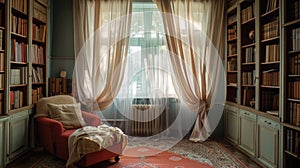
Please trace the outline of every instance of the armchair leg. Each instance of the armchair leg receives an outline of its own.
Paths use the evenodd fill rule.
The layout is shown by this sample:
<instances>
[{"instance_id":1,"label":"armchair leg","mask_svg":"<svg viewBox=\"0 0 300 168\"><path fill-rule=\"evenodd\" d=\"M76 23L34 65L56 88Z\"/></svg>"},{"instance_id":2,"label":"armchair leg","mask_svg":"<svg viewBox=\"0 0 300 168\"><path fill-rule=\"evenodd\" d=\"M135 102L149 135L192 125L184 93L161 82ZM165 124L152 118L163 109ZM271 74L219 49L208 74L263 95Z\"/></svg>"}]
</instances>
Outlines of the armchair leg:
<instances>
[{"instance_id":1,"label":"armchair leg","mask_svg":"<svg viewBox=\"0 0 300 168\"><path fill-rule=\"evenodd\" d=\"M115 156L114 160L115 160L116 163L118 163L120 159L120 157L119 156Z\"/></svg>"}]
</instances>

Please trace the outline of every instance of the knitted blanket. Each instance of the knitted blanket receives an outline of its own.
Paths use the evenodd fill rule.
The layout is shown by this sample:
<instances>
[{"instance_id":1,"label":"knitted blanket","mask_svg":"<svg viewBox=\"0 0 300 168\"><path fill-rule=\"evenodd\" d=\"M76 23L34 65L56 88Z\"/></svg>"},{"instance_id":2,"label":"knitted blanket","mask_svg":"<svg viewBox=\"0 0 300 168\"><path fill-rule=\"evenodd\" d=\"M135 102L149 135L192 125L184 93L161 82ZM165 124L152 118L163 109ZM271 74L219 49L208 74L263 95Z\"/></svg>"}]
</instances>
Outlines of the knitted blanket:
<instances>
[{"instance_id":1,"label":"knitted blanket","mask_svg":"<svg viewBox=\"0 0 300 168\"><path fill-rule=\"evenodd\" d=\"M113 127L103 124L96 127L90 126L86 126L76 130L75 132L70 135L68 139L68 143L69 157L66 164L66 167L69 168L73 167L75 163L76 163L87 154L90 153L94 152L99 151L113 145L121 142L124 144L122 145L123 149L124 149L127 143L127 136L120 129L116 127Z\"/></svg>"}]
</instances>

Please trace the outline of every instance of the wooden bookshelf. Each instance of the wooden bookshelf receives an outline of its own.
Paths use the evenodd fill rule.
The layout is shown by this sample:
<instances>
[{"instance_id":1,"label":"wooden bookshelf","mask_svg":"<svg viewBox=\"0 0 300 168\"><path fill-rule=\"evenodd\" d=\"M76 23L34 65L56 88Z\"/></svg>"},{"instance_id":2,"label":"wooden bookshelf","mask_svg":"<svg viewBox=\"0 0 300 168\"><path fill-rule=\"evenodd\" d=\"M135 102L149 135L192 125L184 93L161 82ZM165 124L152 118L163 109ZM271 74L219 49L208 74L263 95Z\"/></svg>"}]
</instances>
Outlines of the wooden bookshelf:
<instances>
[{"instance_id":1,"label":"wooden bookshelf","mask_svg":"<svg viewBox=\"0 0 300 168\"><path fill-rule=\"evenodd\" d=\"M285 105L283 117L284 137L284 148L283 146L284 154L284 167L290 167L293 165L300 164L300 125L300 51L300 44L299 40L300 28L300 0L292 0L288 2L284 1L284 23L283 21L284 29L284 39L283 46L285 50L284 53L284 58L287 66L285 68L285 95L286 95L284 99Z\"/></svg>"},{"instance_id":2,"label":"wooden bookshelf","mask_svg":"<svg viewBox=\"0 0 300 168\"><path fill-rule=\"evenodd\" d=\"M0 148L0 154L2 158L0 163L0 167L4 167L18 157L28 149L29 133L35 130L29 129L30 115L34 114L34 107L32 99L34 91L39 89L39 95L47 96L48 85L47 78L47 50L48 46L47 37L48 15L48 4L47 0L4 0L0 0L0 117L6 120L1 120L3 128L5 127L5 131L0 131L0 137L5 137L5 141L3 141L3 148ZM36 6L36 1L38 1L41 6ZM33 81L34 76L40 80ZM39 55L38 59L35 58L35 54ZM39 14L35 13L37 7ZM31 73L36 70L36 74ZM44 10L40 9L43 5ZM34 24L37 27L33 28Z\"/></svg>"},{"instance_id":3,"label":"wooden bookshelf","mask_svg":"<svg viewBox=\"0 0 300 168\"><path fill-rule=\"evenodd\" d=\"M237 65L238 61L237 44L237 10L236 1L234 2L231 1L229 4L231 6L231 10L228 10L227 15L227 37L226 46L227 52L226 57L227 87L227 93L226 100L231 102L235 102L236 104L238 90L237 87L238 73ZM232 6L232 4L236 4Z\"/></svg>"}]
</instances>

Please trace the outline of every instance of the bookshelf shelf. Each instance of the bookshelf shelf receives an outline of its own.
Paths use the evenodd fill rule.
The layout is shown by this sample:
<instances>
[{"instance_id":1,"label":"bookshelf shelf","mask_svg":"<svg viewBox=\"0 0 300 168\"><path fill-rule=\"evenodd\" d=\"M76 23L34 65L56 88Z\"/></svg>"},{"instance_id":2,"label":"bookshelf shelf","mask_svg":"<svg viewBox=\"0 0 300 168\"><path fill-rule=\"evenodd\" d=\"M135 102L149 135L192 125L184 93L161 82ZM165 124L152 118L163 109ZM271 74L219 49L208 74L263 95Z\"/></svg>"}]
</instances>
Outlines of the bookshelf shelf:
<instances>
[{"instance_id":1,"label":"bookshelf shelf","mask_svg":"<svg viewBox=\"0 0 300 168\"><path fill-rule=\"evenodd\" d=\"M230 26L238 24L237 23L237 21L233 21L227 24L227 26Z\"/></svg>"},{"instance_id":2,"label":"bookshelf shelf","mask_svg":"<svg viewBox=\"0 0 300 168\"><path fill-rule=\"evenodd\" d=\"M297 158L299 157L295 154L289 151L285 150L285 153L293 157Z\"/></svg>"},{"instance_id":3,"label":"bookshelf shelf","mask_svg":"<svg viewBox=\"0 0 300 168\"><path fill-rule=\"evenodd\" d=\"M267 17L274 14L277 15L279 15L279 7L276 7L276 8L269 11L261 15L261 18Z\"/></svg>"},{"instance_id":4,"label":"bookshelf shelf","mask_svg":"<svg viewBox=\"0 0 300 168\"><path fill-rule=\"evenodd\" d=\"M10 85L11 88L23 87L27 87L29 85L27 84L13 84L15 85Z\"/></svg>"},{"instance_id":5,"label":"bookshelf shelf","mask_svg":"<svg viewBox=\"0 0 300 168\"><path fill-rule=\"evenodd\" d=\"M6 51L1 49L0 48L0 52L3 53Z\"/></svg>"},{"instance_id":6,"label":"bookshelf shelf","mask_svg":"<svg viewBox=\"0 0 300 168\"><path fill-rule=\"evenodd\" d=\"M35 23L42 24L46 25L46 22L34 17L33 18L33 22Z\"/></svg>"},{"instance_id":7,"label":"bookshelf shelf","mask_svg":"<svg viewBox=\"0 0 300 168\"><path fill-rule=\"evenodd\" d=\"M296 51L288 51L288 54L296 54L300 53L300 50Z\"/></svg>"},{"instance_id":8,"label":"bookshelf shelf","mask_svg":"<svg viewBox=\"0 0 300 168\"><path fill-rule=\"evenodd\" d=\"M253 87L254 89L255 85L242 85L242 87Z\"/></svg>"},{"instance_id":9,"label":"bookshelf shelf","mask_svg":"<svg viewBox=\"0 0 300 168\"><path fill-rule=\"evenodd\" d=\"M20 65L27 65L27 62L22 62L10 61L11 64Z\"/></svg>"},{"instance_id":10,"label":"bookshelf shelf","mask_svg":"<svg viewBox=\"0 0 300 168\"><path fill-rule=\"evenodd\" d=\"M234 87L237 88L237 83L233 84L229 84L226 86L230 87Z\"/></svg>"},{"instance_id":11,"label":"bookshelf shelf","mask_svg":"<svg viewBox=\"0 0 300 168\"><path fill-rule=\"evenodd\" d=\"M231 38L233 39L228 39L228 42L232 42L237 41L237 38Z\"/></svg>"},{"instance_id":12,"label":"bookshelf shelf","mask_svg":"<svg viewBox=\"0 0 300 168\"><path fill-rule=\"evenodd\" d=\"M32 66L36 66L43 67L47 65L45 64L33 63L32 62Z\"/></svg>"},{"instance_id":13,"label":"bookshelf shelf","mask_svg":"<svg viewBox=\"0 0 300 168\"><path fill-rule=\"evenodd\" d=\"M244 45L240 48L245 48L254 47L255 45L255 43L251 43L251 44Z\"/></svg>"},{"instance_id":14,"label":"bookshelf shelf","mask_svg":"<svg viewBox=\"0 0 300 168\"><path fill-rule=\"evenodd\" d=\"M10 8L12 9L12 13L16 15L18 15L25 18L28 17L27 13L26 13L14 8Z\"/></svg>"},{"instance_id":15,"label":"bookshelf shelf","mask_svg":"<svg viewBox=\"0 0 300 168\"><path fill-rule=\"evenodd\" d=\"M239 71L227 71L227 73L237 73Z\"/></svg>"},{"instance_id":16,"label":"bookshelf shelf","mask_svg":"<svg viewBox=\"0 0 300 168\"><path fill-rule=\"evenodd\" d=\"M300 100L299 99L295 99L289 98L287 100L291 102L299 102L300 104Z\"/></svg>"},{"instance_id":17,"label":"bookshelf shelf","mask_svg":"<svg viewBox=\"0 0 300 168\"><path fill-rule=\"evenodd\" d=\"M255 62L248 62L246 63L242 63L242 65L247 66L251 65L252 66L256 65L255 64Z\"/></svg>"},{"instance_id":18,"label":"bookshelf shelf","mask_svg":"<svg viewBox=\"0 0 300 168\"><path fill-rule=\"evenodd\" d=\"M33 39L32 42L32 43L37 44L41 46L45 46L47 44L45 42L38 40Z\"/></svg>"},{"instance_id":19,"label":"bookshelf shelf","mask_svg":"<svg viewBox=\"0 0 300 168\"><path fill-rule=\"evenodd\" d=\"M269 65L276 64L280 64L280 61L275 61L271 62L263 62L260 64L265 65Z\"/></svg>"},{"instance_id":20,"label":"bookshelf shelf","mask_svg":"<svg viewBox=\"0 0 300 168\"><path fill-rule=\"evenodd\" d=\"M291 21L284 24L282 25L285 27L296 26L294 25L300 24L300 19L296 19L296 20Z\"/></svg>"},{"instance_id":21,"label":"bookshelf shelf","mask_svg":"<svg viewBox=\"0 0 300 168\"><path fill-rule=\"evenodd\" d=\"M293 125L288 123L282 123L282 125L288 128L298 131L300 131L300 127L298 126Z\"/></svg>"},{"instance_id":22,"label":"bookshelf shelf","mask_svg":"<svg viewBox=\"0 0 300 168\"><path fill-rule=\"evenodd\" d=\"M289 78L300 78L300 75L288 75Z\"/></svg>"},{"instance_id":23,"label":"bookshelf shelf","mask_svg":"<svg viewBox=\"0 0 300 168\"><path fill-rule=\"evenodd\" d=\"M11 32L11 35L15 38L22 38L26 40L27 38L28 37L14 32Z\"/></svg>"},{"instance_id":24,"label":"bookshelf shelf","mask_svg":"<svg viewBox=\"0 0 300 168\"><path fill-rule=\"evenodd\" d=\"M231 54L233 55L228 55L227 58L237 57L239 55L235 54Z\"/></svg>"},{"instance_id":25,"label":"bookshelf shelf","mask_svg":"<svg viewBox=\"0 0 300 168\"><path fill-rule=\"evenodd\" d=\"M5 30L5 27L1 26L0 27L1 30Z\"/></svg>"},{"instance_id":26,"label":"bookshelf shelf","mask_svg":"<svg viewBox=\"0 0 300 168\"><path fill-rule=\"evenodd\" d=\"M47 83L43 82L39 82L41 83L32 83L32 85L45 85Z\"/></svg>"},{"instance_id":27,"label":"bookshelf shelf","mask_svg":"<svg viewBox=\"0 0 300 168\"><path fill-rule=\"evenodd\" d=\"M264 43L275 41L279 41L280 37L278 36L276 37L274 37L262 40L261 42Z\"/></svg>"},{"instance_id":28,"label":"bookshelf shelf","mask_svg":"<svg viewBox=\"0 0 300 168\"><path fill-rule=\"evenodd\" d=\"M255 22L255 18L253 18L255 17L251 18L241 23L242 25L253 24Z\"/></svg>"},{"instance_id":29,"label":"bookshelf shelf","mask_svg":"<svg viewBox=\"0 0 300 168\"><path fill-rule=\"evenodd\" d=\"M277 89L280 89L280 86L271 86L261 85L262 88Z\"/></svg>"}]
</instances>

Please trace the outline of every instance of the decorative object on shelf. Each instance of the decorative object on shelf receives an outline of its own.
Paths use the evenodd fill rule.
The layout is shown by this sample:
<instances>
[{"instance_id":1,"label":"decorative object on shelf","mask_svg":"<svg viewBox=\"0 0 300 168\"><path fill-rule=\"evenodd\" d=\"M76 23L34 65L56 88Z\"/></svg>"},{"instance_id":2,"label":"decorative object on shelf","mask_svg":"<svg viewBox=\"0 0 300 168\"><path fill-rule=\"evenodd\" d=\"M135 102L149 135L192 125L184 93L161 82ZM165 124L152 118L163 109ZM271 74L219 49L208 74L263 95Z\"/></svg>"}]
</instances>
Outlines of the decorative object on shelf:
<instances>
[{"instance_id":1,"label":"decorative object on shelf","mask_svg":"<svg viewBox=\"0 0 300 168\"><path fill-rule=\"evenodd\" d=\"M60 77L62 78L66 78L67 74L66 70L61 70L60 73Z\"/></svg>"},{"instance_id":2,"label":"decorative object on shelf","mask_svg":"<svg viewBox=\"0 0 300 168\"><path fill-rule=\"evenodd\" d=\"M255 106L255 99L253 97L252 100L250 102L250 106L254 108Z\"/></svg>"},{"instance_id":3,"label":"decorative object on shelf","mask_svg":"<svg viewBox=\"0 0 300 168\"><path fill-rule=\"evenodd\" d=\"M255 39L255 31L253 30L252 29L249 33L249 37L252 41L253 39L253 43Z\"/></svg>"}]
</instances>

